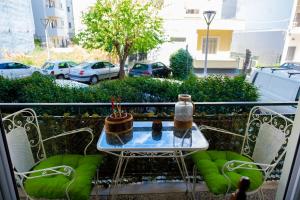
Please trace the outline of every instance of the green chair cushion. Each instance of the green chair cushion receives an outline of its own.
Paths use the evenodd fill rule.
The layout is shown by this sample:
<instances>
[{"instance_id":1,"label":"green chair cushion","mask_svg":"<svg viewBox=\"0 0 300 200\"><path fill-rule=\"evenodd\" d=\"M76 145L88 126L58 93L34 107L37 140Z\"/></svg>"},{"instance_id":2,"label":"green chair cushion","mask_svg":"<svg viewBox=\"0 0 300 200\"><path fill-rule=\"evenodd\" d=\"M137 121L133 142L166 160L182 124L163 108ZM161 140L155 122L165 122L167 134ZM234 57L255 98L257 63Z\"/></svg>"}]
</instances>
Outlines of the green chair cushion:
<instances>
[{"instance_id":1,"label":"green chair cushion","mask_svg":"<svg viewBox=\"0 0 300 200\"><path fill-rule=\"evenodd\" d=\"M74 182L70 185L69 190L69 195L72 200L84 200L89 199L90 194L92 186L92 179L95 175L97 169L102 162L102 156L98 155L89 155L85 156L81 155L56 155L48 158L42 161L36 166L32 170L36 170L63 165L67 165L75 169ZM57 199L66 198L66 189L71 180L72 180L73 176L55 175L51 176L43 177L31 179L26 179L24 184L27 194L32 197L37 198ZM41 173L34 173L29 176L34 176L41 175Z\"/></svg>"},{"instance_id":2,"label":"green chair cushion","mask_svg":"<svg viewBox=\"0 0 300 200\"><path fill-rule=\"evenodd\" d=\"M252 162L252 160L246 157L234 152L228 151L216 151L210 150L212 151L200 151L193 154L192 158L200 174L203 178L207 185L210 191L211 192L217 195L220 194L226 194L229 182L229 181L222 173L222 169L225 163L232 160L238 160L243 161ZM229 178L231 182L231 191L236 190L241 177L244 176L248 177L250 180L250 191L254 190L261 186L263 182L263 176L262 171L241 169L236 169L238 170L224 172ZM246 167L252 167L257 169L257 165L249 165Z\"/></svg>"}]
</instances>

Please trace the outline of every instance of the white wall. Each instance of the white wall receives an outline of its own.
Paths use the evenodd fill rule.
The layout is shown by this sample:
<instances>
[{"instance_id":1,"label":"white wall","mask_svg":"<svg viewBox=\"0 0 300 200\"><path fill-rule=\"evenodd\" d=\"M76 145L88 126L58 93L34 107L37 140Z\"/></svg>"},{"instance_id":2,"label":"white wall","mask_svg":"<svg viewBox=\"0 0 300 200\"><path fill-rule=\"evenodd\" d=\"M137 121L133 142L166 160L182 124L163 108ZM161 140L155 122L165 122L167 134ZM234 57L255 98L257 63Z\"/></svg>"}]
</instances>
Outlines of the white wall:
<instances>
[{"instance_id":1,"label":"white wall","mask_svg":"<svg viewBox=\"0 0 300 200\"><path fill-rule=\"evenodd\" d=\"M269 65L274 64L278 61L277 58L277 54L281 55L283 48L283 44L285 40L285 33L288 27L290 17L294 0L250 0L238 0L237 17L245 20L245 30L234 33L232 48L233 52L241 53L245 53L245 49L248 48L253 52L253 55L259 56L258 63L264 65Z\"/></svg>"},{"instance_id":2,"label":"white wall","mask_svg":"<svg viewBox=\"0 0 300 200\"><path fill-rule=\"evenodd\" d=\"M26 53L32 51L34 48L34 41L33 37L34 31L33 18L31 4L31 0L1 0L0 3L0 59L2 54L5 52L22 53Z\"/></svg>"},{"instance_id":3,"label":"white wall","mask_svg":"<svg viewBox=\"0 0 300 200\"><path fill-rule=\"evenodd\" d=\"M282 50L284 46L285 31L274 31L270 32L239 32L233 34L232 51L240 53L245 54L247 48L252 52L252 56L259 56L258 61L258 65L271 65L280 62L280 57L282 53Z\"/></svg>"}]
</instances>

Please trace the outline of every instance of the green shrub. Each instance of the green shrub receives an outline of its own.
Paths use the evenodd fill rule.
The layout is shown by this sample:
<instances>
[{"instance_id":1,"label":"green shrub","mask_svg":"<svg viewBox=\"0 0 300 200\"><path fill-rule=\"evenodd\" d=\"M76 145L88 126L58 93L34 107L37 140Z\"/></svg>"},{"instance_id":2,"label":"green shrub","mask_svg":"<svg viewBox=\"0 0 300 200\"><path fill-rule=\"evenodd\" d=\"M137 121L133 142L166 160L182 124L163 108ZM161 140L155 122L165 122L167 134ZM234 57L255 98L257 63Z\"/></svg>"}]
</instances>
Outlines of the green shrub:
<instances>
[{"instance_id":1,"label":"green shrub","mask_svg":"<svg viewBox=\"0 0 300 200\"><path fill-rule=\"evenodd\" d=\"M53 77L36 74L27 78L15 80L11 80L0 78L0 90L1 94L0 99L1 102L57 102L109 102L112 96L120 96L123 102L176 102L178 94L187 93L192 95L192 100L196 102L215 101L256 101L259 96L255 87L244 80L244 77L239 77L232 78L220 76L210 76L206 78L200 78L190 77L186 80L182 82L168 81L144 77L136 78L127 78L123 80L111 80L104 81L97 85L86 88L63 88L56 85Z\"/></svg>"},{"instance_id":2,"label":"green shrub","mask_svg":"<svg viewBox=\"0 0 300 200\"><path fill-rule=\"evenodd\" d=\"M187 78L190 73L192 72L193 66L193 59L189 52L183 49L179 49L179 50L170 56L170 67L172 68L173 72L173 77L179 79L183 79Z\"/></svg>"}]
</instances>

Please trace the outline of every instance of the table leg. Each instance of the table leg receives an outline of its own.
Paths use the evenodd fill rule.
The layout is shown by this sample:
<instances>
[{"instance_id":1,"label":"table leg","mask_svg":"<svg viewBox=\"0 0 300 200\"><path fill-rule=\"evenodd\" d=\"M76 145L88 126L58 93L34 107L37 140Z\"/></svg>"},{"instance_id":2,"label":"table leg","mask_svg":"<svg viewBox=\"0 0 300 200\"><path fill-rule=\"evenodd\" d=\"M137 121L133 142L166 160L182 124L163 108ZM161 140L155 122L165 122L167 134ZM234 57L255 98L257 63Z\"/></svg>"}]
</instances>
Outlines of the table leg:
<instances>
[{"instance_id":1,"label":"table leg","mask_svg":"<svg viewBox=\"0 0 300 200\"><path fill-rule=\"evenodd\" d=\"M182 151L177 151L179 152L175 152L175 156L180 172L183 177L184 182L185 180L186 186L186 191L188 194L191 190L192 195L191 199L195 199L195 195L192 189L190 189L191 185L190 179L187 168L185 162L184 157Z\"/></svg>"},{"instance_id":2,"label":"table leg","mask_svg":"<svg viewBox=\"0 0 300 200\"><path fill-rule=\"evenodd\" d=\"M109 196L111 193L111 188L113 188L112 200L114 197L117 193L117 191L121 183L122 177L123 179L124 173L125 173L129 158L124 157L124 152L121 152L119 156L115 171L113 177L112 182L112 186L109 190ZM125 162L125 166L124 164Z\"/></svg>"}]
</instances>

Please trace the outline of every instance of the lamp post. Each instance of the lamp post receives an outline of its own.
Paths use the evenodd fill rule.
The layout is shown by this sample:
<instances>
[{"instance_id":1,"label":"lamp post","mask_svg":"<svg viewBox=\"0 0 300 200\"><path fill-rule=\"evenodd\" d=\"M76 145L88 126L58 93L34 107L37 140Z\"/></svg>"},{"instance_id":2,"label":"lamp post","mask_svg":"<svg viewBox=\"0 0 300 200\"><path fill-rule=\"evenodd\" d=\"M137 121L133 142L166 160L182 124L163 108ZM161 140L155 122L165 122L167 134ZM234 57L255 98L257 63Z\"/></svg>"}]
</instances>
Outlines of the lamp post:
<instances>
[{"instance_id":1,"label":"lamp post","mask_svg":"<svg viewBox=\"0 0 300 200\"><path fill-rule=\"evenodd\" d=\"M208 76L207 75L207 64L208 48L208 43L209 31L210 25L214 18L216 14L216 11L204 11L203 14L205 20L207 25L207 29L206 44L205 58L204 71L204 77Z\"/></svg>"},{"instance_id":2,"label":"lamp post","mask_svg":"<svg viewBox=\"0 0 300 200\"><path fill-rule=\"evenodd\" d=\"M47 54L47 59L50 60L50 53L49 46L48 37L47 28L50 22L50 19L44 18L46 19L41 19L41 21L44 27L45 37L46 42Z\"/></svg>"}]
</instances>

